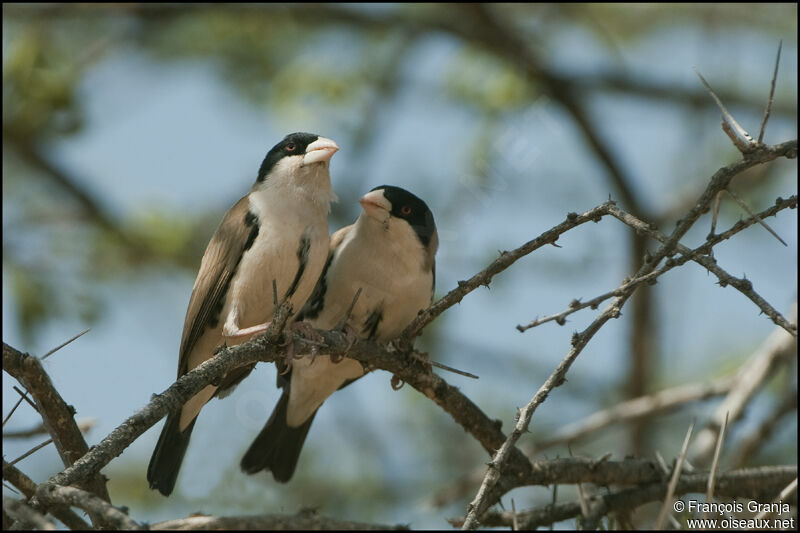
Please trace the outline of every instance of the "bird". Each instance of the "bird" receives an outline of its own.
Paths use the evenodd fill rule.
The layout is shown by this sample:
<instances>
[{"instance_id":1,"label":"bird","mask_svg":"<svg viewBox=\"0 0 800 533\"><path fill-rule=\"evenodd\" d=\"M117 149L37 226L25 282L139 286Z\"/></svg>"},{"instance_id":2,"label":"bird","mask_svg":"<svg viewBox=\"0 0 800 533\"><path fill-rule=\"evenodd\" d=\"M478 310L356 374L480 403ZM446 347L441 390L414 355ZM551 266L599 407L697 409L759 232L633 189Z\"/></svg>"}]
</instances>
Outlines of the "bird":
<instances>
[{"instance_id":1,"label":"bird","mask_svg":"<svg viewBox=\"0 0 800 533\"><path fill-rule=\"evenodd\" d=\"M326 262L330 238L327 221L331 203L337 200L330 181L330 160L339 148L333 140L314 134L298 132L290 134L269 150L260 166L255 182L247 194L228 210L206 248L193 288L185 318L179 353L178 378L212 357L217 346L238 344L267 329L274 312L274 283L281 301L287 300L299 312L311 294ZM167 496L172 493L198 415L202 407L215 395L222 397L229 393L254 367L239 367L225 376L218 385L208 385L185 403L180 410L169 414L153 453L147 471L149 486Z\"/></svg>"},{"instance_id":2,"label":"bird","mask_svg":"<svg viewBox=\"0 0 800 533\"><path fill-rule=\"evenodd\" d=\"M323 273L299 318L316 328L331 330L347 318L346 327L358 337L384 343L398 336L415 317L432 302L435 285L435 256L438 246L438 235L432 213L423 200L398 186L382 185L371 190L360 199L362 210L355 223L339 230L331 236L331 247ZM287 372L278 375L278 386L282 388L282 394L270 417L241 460L240 467L248 475L264 470L270 471L276 481L286 483L293 475L307 434L318 409L331 394L364 375L360 362L346 358L334 363L328 354L291 359Z\"/></svg>"}]
</instances>

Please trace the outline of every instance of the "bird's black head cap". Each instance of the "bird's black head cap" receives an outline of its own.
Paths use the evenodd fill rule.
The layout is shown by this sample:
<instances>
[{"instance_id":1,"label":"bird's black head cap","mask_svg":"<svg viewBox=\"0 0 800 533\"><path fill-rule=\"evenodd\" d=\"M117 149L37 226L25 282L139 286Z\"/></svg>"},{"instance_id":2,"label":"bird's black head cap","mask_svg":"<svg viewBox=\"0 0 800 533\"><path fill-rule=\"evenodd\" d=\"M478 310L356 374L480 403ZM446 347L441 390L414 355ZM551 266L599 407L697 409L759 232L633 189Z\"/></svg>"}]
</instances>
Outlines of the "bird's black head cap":
<instances>
[{"instance_id":1,"label":"bird's black head cap","mask_svg":"<svg viewBox=\"0 0 800 533\"><path fill-rule=\"evenodd\" d=\"M384 197L391 203L392 207L390 214L395 217L403 219L407 221L418 236L424 247L427 247L433 234L436 230L433 214L428 207L425 202L415 195L402 188L389 185L382 185L372 189L370 192L381 189L384 191Z\"/></svg>"},{"instance_id":2,"label":"bird's black head cap","mask_svg":"<svg viewBox=\"0 0 800 533\"><path fill-rule=\"evenodd\" d=\"M265 180L267 176L281 158L297 155L303 155L309 145L318 139L320 135L301 132L296 132L288 135L268 152L262 163L258 173L257 182L261 182Z\"/></svg>"}]
</instances>

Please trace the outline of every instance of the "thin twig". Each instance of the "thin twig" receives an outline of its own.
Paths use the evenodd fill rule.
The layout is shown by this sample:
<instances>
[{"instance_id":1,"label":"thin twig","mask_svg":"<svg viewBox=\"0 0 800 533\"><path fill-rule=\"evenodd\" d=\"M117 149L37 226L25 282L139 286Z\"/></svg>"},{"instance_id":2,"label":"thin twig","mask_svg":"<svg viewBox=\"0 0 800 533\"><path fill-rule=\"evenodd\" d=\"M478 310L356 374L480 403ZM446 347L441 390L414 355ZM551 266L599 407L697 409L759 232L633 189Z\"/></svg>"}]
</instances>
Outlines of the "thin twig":
<instances>
[{"instance_id":1,"label":"thin twig","mask_svg":"<svg viewBox=\"0 0 800 533\"><path fill-rule=\"evenodd\" d=\"M670 470L667 465L663 457L658 450L655 450L654 454L655 454L656 459L663 473L668 476L670 475Z\"/></svg>"},{"instance_id":2,"label":"thin twig","mask_svg":"<svg viewBox=\"0 0 800 533\"><path fill-rule=\"evenodd\" d=\"M503 489L495 490L501 477L501 470L511 451L517 449L515 445L520 436L528 430L528 426L535 411L554 388L564 383L566 374L578 356L593 337L610 319L619 317L623 306L634 292L635 288L631 288L618 297L583 331L574 335L572 341L572 347L527 405L519 411L519 415L513 431L494 455L477 494L467 507L467 515L462 529L472 529L478 526L478 519L490 505L496 502ZM662 259L673 254L676 248L689 250L679 245L679 241L708 209L716 193L725 188L736 175L765 158L771 160L779 154L796 157L797 151L796 141L790 141L777 146L758 148L746 158L720 169L712 176L708 185L695 204L679 222L672 233L652 255L652 260L645 263L632 277L640 277L651 273ZM614 206L607 203L603 205L610 212L618 211Z\"/></svg>"},{"instance_id":3,"label":"thin twig","mask_svg":"<svg viewBox=\"0 0 800 533\"><path fill-rule=\"evenodd\" d=\"M298 513L291 515L272 514L240 516L218 516L194 515L184 518L174 519L149 525L151 530L181 530L232 531L236 530L257 531L267 531L271 530L280 531L351 531L374 530L382 531L395 530L408 530L409 526L401 524L389 525L349 521L318 515L315 510L301 509Z\"/></svg>"},{"instance_id":4,"label":"thin twig","mask_svg":"<svg viewBox=\"0 0 800 533\"><path fill-rule=\"evenodd\" d=\"M3 439L23 439L43 434L47 434L47 429L42 422L39 425L27 430L20 430L3 432ZM77 422L78 427L82 433L85 433L92 429L96 423L95 418L87 418Z\"/></svg>"},{"instance_id":5,"label":"thin twig","mask_svg":"<svg viewBox=\"0 0 800 533\"><path fill-rule=\"evenodd\" d=\"M3 460L3 479L8 480L12 485L18 489L29 499L33 497L37 488L37 484L16 467ZM91 527L68 507L53 506L48 508L48 511L70 529L77 531L88 531Z\"/></svg>"},{"instance_id":6,"label":"thin twig","mask_svg":"<svg viewBox=\"0 0 800 533\"><path fill-rule=\"evenodd\" d=\"M524 244L511 252L501 252L500 256L486 268L466 281L459 281L457 287L452 290L421 312L401 334L400 338L410 340L417 336L425 326L447 309L459 302L468 294L480 286L488 286L494 276L508 268L522 257L545 245L555 243L560 235L573 228L590 221L597 221L607 212L613 202L607 202L580 215L572 213L567 216L567 220L546 231L536 238Z\"/></svg>"},{"instance_id":7,"label":"thin twig","mask_svg":"<svg viewBox=\"0 0 800 533\"><path fill-rule=\"evenodd\" d=\"M29 450L22 455L8 463L12 466L26 458L42 448L53 442L52 438L43 442Z\"/></svg>"},{"instance_id":8,"label":"thin twig","mask_svg":"<svg viewBox=\"0 0 800 533\"><path fill-rule=\"evenodd\" d=\"M744 469L721 473L718 477L717 494L729 498L745 498L757 501L765 501L781 490L796 477L797 466L767 467ZM651 502L663 502L669 480L665 479L593 495L593 500L595 517L632 510ZM582 515L580 502L574 501L563 503L549 503L541 507L517 512L519 525L522 530L532 530L577 517ZM703 492L708 482L708 472L702 473L681 475L673 496ZM486 527L507 527L511 522L511 515L506 512L499 513L491 511L482 516L482 524ZM454 527L461 527L465 521L461 518L448 520Z\"/></svg>"},{"instance_id":9,"label":"thin twig","mask_svg":"<svg viewBox=\"0 0 800 533\"><path fill-rule=\"evenodd\" d=\"M740 139L744 139L752 149L753 138L748 134L728 111L713 90L710 85L701 74L698 69L693 67L697 75L710 94L717 104L722 113L725 120L735 131L738 135ZM736 144L736 139L732 136L732 140Z\"/></svg>"},{"instance_id":10,"label":"thin twig","mask_svg":"<svg viewBox=\"0 0 800 533\"><path fill-rule=\"evenodd\" d=\"M784 488L772 503L785 503L788 498L797 490L798 483L798 479L796 478ZM763 520L774 513L773 506L769 505L755 517L758 520Z\"/></svg>"},{"instance_id":11,"label":"thin twig","mask_svg":"<svg viewBox=\"0 0 800 533\"><path fill-rule=\"evenodd\" d=\"M778 427L782 427L781 420L789 414L796 414L798 403L797 389L794 388L785 392L781 401L777 407L769 416L763 417L760 423L749 434L742 438L737 444L737 449L730 461L730 465L735 468L743 466L746 463L764 446L768 443L770 438Z\"/></svg>"},{"instance_id":12,"label":"thin twig","mask_svg":"<svg viewBox=\"0 0 800 533\"><path fill-rule=\"evenodd\" d=\"M467 377L474 379L479 379L479 376L472 374L468 372L457 369L432 360L427 360L431 365L444 370Z\"/></svg>"},{"instance_id":13,"label":"thin twig","mask_svg":"<svg viewBox=\"0 0 800 533\"><path fill-rule=\"evenodd\" d=\"M695 424L695 420L693 420L689 427L674 469L673 474L667 489L667 494L655 525L655 530L661 530L666 516L672 507L674 495L687 453L693 429Z\"/></svg>"},{"instance_id":14,"label":"thin twig","mask_svg":"<svg viewBox=\"0 0 800 533\"><path fill-rule=\"evenodd\" d=\"M18 387L15 385L11 388L16 392L38 413L39 409L35 403L27 396L28 392L22 390Z\"/></svg>"},{"instance_id":15,"label":"thin twig","mask_svg":"<svg viewBox=\"0 0 800 533\"><path fill-rule=\"evenodd\" d=\"M773 103L773 100L777 77L782 46L782 41L780 39L777 54L773 75L771 81L770 91L767 105L765 109L764 116L762 122L758 139L758 144L762 143L766 125L770 116Z\"/></svg>"},{"instance_id":16,"label":"thin twig","mask_svg":"<svg viewBox=\"0 0 800 533\"><path fill-rule=\"evenodd\" d=\"M618 288L586 301L573 300L564 311L539 319L538 318L526 325L517 325L516 329L522 332L553 320L560 325L566 324L566 317L585 308L595 308L605 300L622 294L632 287L647 283L655 283L658 277L690 260L710 269L722 279L727 280L732 277L720 269L708 256L716 244L728 239L764 218L771 216L787 208L792 209L797 208L797 196L793 195L787 199L780 198L776 203L753 217L739 221L726 231L709 237L705 243L693 250L677 245L679 251L683 257L671 260L658 269L645 275L628 280ZM655 230L648 224L612 205L608 213L638 232L647 233L660 242L668 240L665 235ZM794 328L776 311L768 305L761 310L776 323L786 328L791 332ZM752 292L752 285L749 293L744 293L760 307L766 302ZM738 283L744 290L748 290L746 284ZM738 288L735 283L731 283L734 287Z\"/></svg>"},{"instance_id":17,"label":"thin twig","mask_svg":"<svg viewBox=\"0 0 800 533\"><path fill-rule=\"evenodd\" d=\"M74 408L67 404L53 384L40 359L21 352L3 342L3 369L21 383L36 401L39 413L52 439L63 463L67 468L77 459L89 452L89 448L83 435L74 418ZM95 475L86 480L86 487L104 500L110 501L104 476ZM102 517L92 516L95 526L102 526Z\"/></svg>"},{"instance_id":18,"label":"thin twig","mask_svg":"<svg viewBox=\"0 0 800 533\"><path fill-rule=\"evenodd\" d=\"M717 430L721 427L725 417L729 415L729 423L732 424L740 418L756 393L765 384L768 377L773 373L780 363L795 355L797 347L796 337L789 335L783 328L775 328L750 357L738 369L730 390L724 400L716 409L707 425L699 432L694 442L691 456L693 461L704 462L710 457L714 445L717 440ZM793 324L797 321L797 306L794 302L791 317Z\"/></svg>"},{"instance_id":19,"label":"thin twig","mask_svg":"<svg viewBox=\"0 0 800 533\"><path fill-rule=\"evenodd\" d=\"M109 528L125 530L139 530L145 528L129 517L126 513L99 497L87 491L74 487L66 487L50 484L42 484L37 488L36 496L39 500L48 505L57 505L74 506L92 515L102 516Z\"/></svg>"},{"instance_id":20,"label":"thin twig","mask_svg":"<svg viewBox=\"0 0 800 533\"><path fill-rule=\"evenodd\" d=\"M757 220L759 224L763 226L766 230L782 243L785 247L789 245L765 222L757 215L753 213L747 205L734 191L729 188L725 189L725 190L749 215Z\"/></svg>"},{"instance_id":21,"label":"thin twig","mask_svg":"<svg viewBox=\"0 0 800 533\"><path fill-rule=\"evenodd\" d=\"M60 345L54 348L42 356L41 355L40 360L44 360L45 359L54 353L77 339L83 335L90 331L91 328L88 328L83 331L72 337Z\"/></svg>"},{"instance_id":22,"label":"thin twig","mask_svg":"<svg viewBox=\"0 0 800 533\"><path fill-rule=\"evenodd\" d=\"M628 225L648 234L666 246L673 241L673 248L684 257L676 258L671 258L666 262L665 267L674 267L676 262L681 264L691 259L704 267L718 278L720 286L730 285L747 297L754 303L777 325L783 328L793 337L797 337L797 325L789 321L753 289L753 283L745 278L736 278L717 265L716 261L706 255L711 248L710 242L715 241L726 234L716 236L694 251L676 242L674 236L668 237L632 215L631 215L613 206L608 209L611 215Z\"/></svg>"},{"instance_id":23,"label":"thin twig","mask_svg":"<svg viewBox=\"0 0 800 533\"><path fill-rule=\"evenodd\" d=\"M19 500L3 495L3 519L5 529L6 515L15 521L11 525L11 529L44 530L56 530L55 526L42 514L30 506L27 502Z\"/></svg>"},{"instance_id":24,"label":"thin twig","mask_svg":"<svg viewBox=\"0 0 800 533\"><path fill-rule=\"evenodd\" d=\"M706 502L711 504L714 492L720 455L727 427L728 417L728 413L726 413L725 419L719 434L710 472L706 495ZM708 513L707 512L705 518L709 518Z\"/></svg>"},{"instance_id":25,"label":"thin twig","mask_svg":"<svg viewBox=\"0 0 800 533\"><path fill-rule=\"evenodd\" d=\"M24 400L24 396L21 396L4 419L2 423L2 424L3 429L10 418L22 402Z\"/></svg>"},{"instance_id":26,"label":"thin twig","mask_svg":"<svg viewBox=\"0 0 800 533\"><path fill-rule=\"evenodd\" d=\"M529 455L535 455L548 448L561 444L572 442L611 425L652 416L674 409L690 402L699 401L728 393L735 381L732 376L718 378L708 383L693 383L666 389L644 396L625 401L611 407L596 412L578 421L562 427L549 438L536 443L533 452Z\"/></svg>"},{"instance_id":27,"label":"thin twig","mask_svg":"<svg viewBox=\"0 0 800 533\"><path fill-rule=\"evenodd\" d=\"M515 503L513 498L511 498L512 514L512 530L514 531L518 531L519 529L516 510Z\"/></svg>"},{"instance_id":28,"label":"thin twig","mask_svg":"<svg viewBox=\"0 0 800 533\"><path fill-rule=\"evenodd\" d=\"M720 191L715 197L713 205L712 212L711 228L709 233L706 239L713 237L715 233L717 221L721 203L721 199L722 191Z\"/></svg>"},{"instance_id":29,"label":"thin twig","mask_svg":"<svg viewBox=\"0 0 800 533\"><path fill-rule=\"evenodd\" d=\"M342 330L345 326L351 315L355 305L359 298L362 291L363 287L359 287L354 296L345 314L338 324L332 329L337 330Z\"/></svg>"}]
</instances>

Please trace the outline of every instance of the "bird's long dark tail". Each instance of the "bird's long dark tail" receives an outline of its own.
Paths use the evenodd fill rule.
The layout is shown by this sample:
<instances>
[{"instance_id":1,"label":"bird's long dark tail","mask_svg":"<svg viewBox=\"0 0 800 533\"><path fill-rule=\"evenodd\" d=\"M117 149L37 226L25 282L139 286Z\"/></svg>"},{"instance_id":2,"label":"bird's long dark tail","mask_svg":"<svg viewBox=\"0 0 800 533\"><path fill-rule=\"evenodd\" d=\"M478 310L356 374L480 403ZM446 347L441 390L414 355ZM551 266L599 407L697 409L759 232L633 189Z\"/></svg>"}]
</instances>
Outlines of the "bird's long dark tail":
<instances>
[{"instance_id":1,"label":"bird's long dark tail","mask_svg":"<svg viewBox=\"0 0 800 533\"><path fill-rule=\"evenodd\" d=\"M156 489L164 495L169 496L173 490L190 438L196 419L191 422L187 428L182 431L179 430L180 412L168 415L166 423L162 431L148 467L147 478L151 489Z\"/></svg>"},{"instance_id":2,"label":"bird's long dark tail","mask_svg":"<svg viewBox=\"0 0 800 533\"><path fill-rule=\"evenodd\" d=\"M276 481L284 483L290 480L295 470L303 445L316 412L301 426L294 428L287 425L287 410L289 395L288 386L284 391L278 403L266 424L248 449L240 463L241 469L248 474L253 474L263 470L271 471Z\"/></svg>"}]
</instances>

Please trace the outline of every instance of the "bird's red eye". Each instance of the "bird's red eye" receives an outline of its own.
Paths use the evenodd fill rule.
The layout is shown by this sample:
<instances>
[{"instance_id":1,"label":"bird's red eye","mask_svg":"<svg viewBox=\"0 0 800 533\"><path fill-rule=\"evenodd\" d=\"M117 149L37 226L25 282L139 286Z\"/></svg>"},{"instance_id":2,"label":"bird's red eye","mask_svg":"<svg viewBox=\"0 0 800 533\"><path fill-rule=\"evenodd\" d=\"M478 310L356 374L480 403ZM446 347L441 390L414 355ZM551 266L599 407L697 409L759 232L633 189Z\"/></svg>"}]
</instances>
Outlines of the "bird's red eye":
<instances>
[{"instance_id":1,"label":"bird's red eye","mask_svg":"<svg viewBox=\"0 0 800 533\"><path fill-rule=\"evenodd\" d=\"M401 211L402 214L407 216L411 214L412 210L410 206L403 206L400 211Z\"/></svg>"},{"instance_id":2,"label":"bird's red eye","mask_svg":"<svg viewBox=\"0 0 800 533\"><path fill-rule=\"evenodd\" d=\"M293 143L289 143L288 145L287 143L286 150L288 152L294 152L296 149L296 145Z\"/></svg>"}]
</instances>

